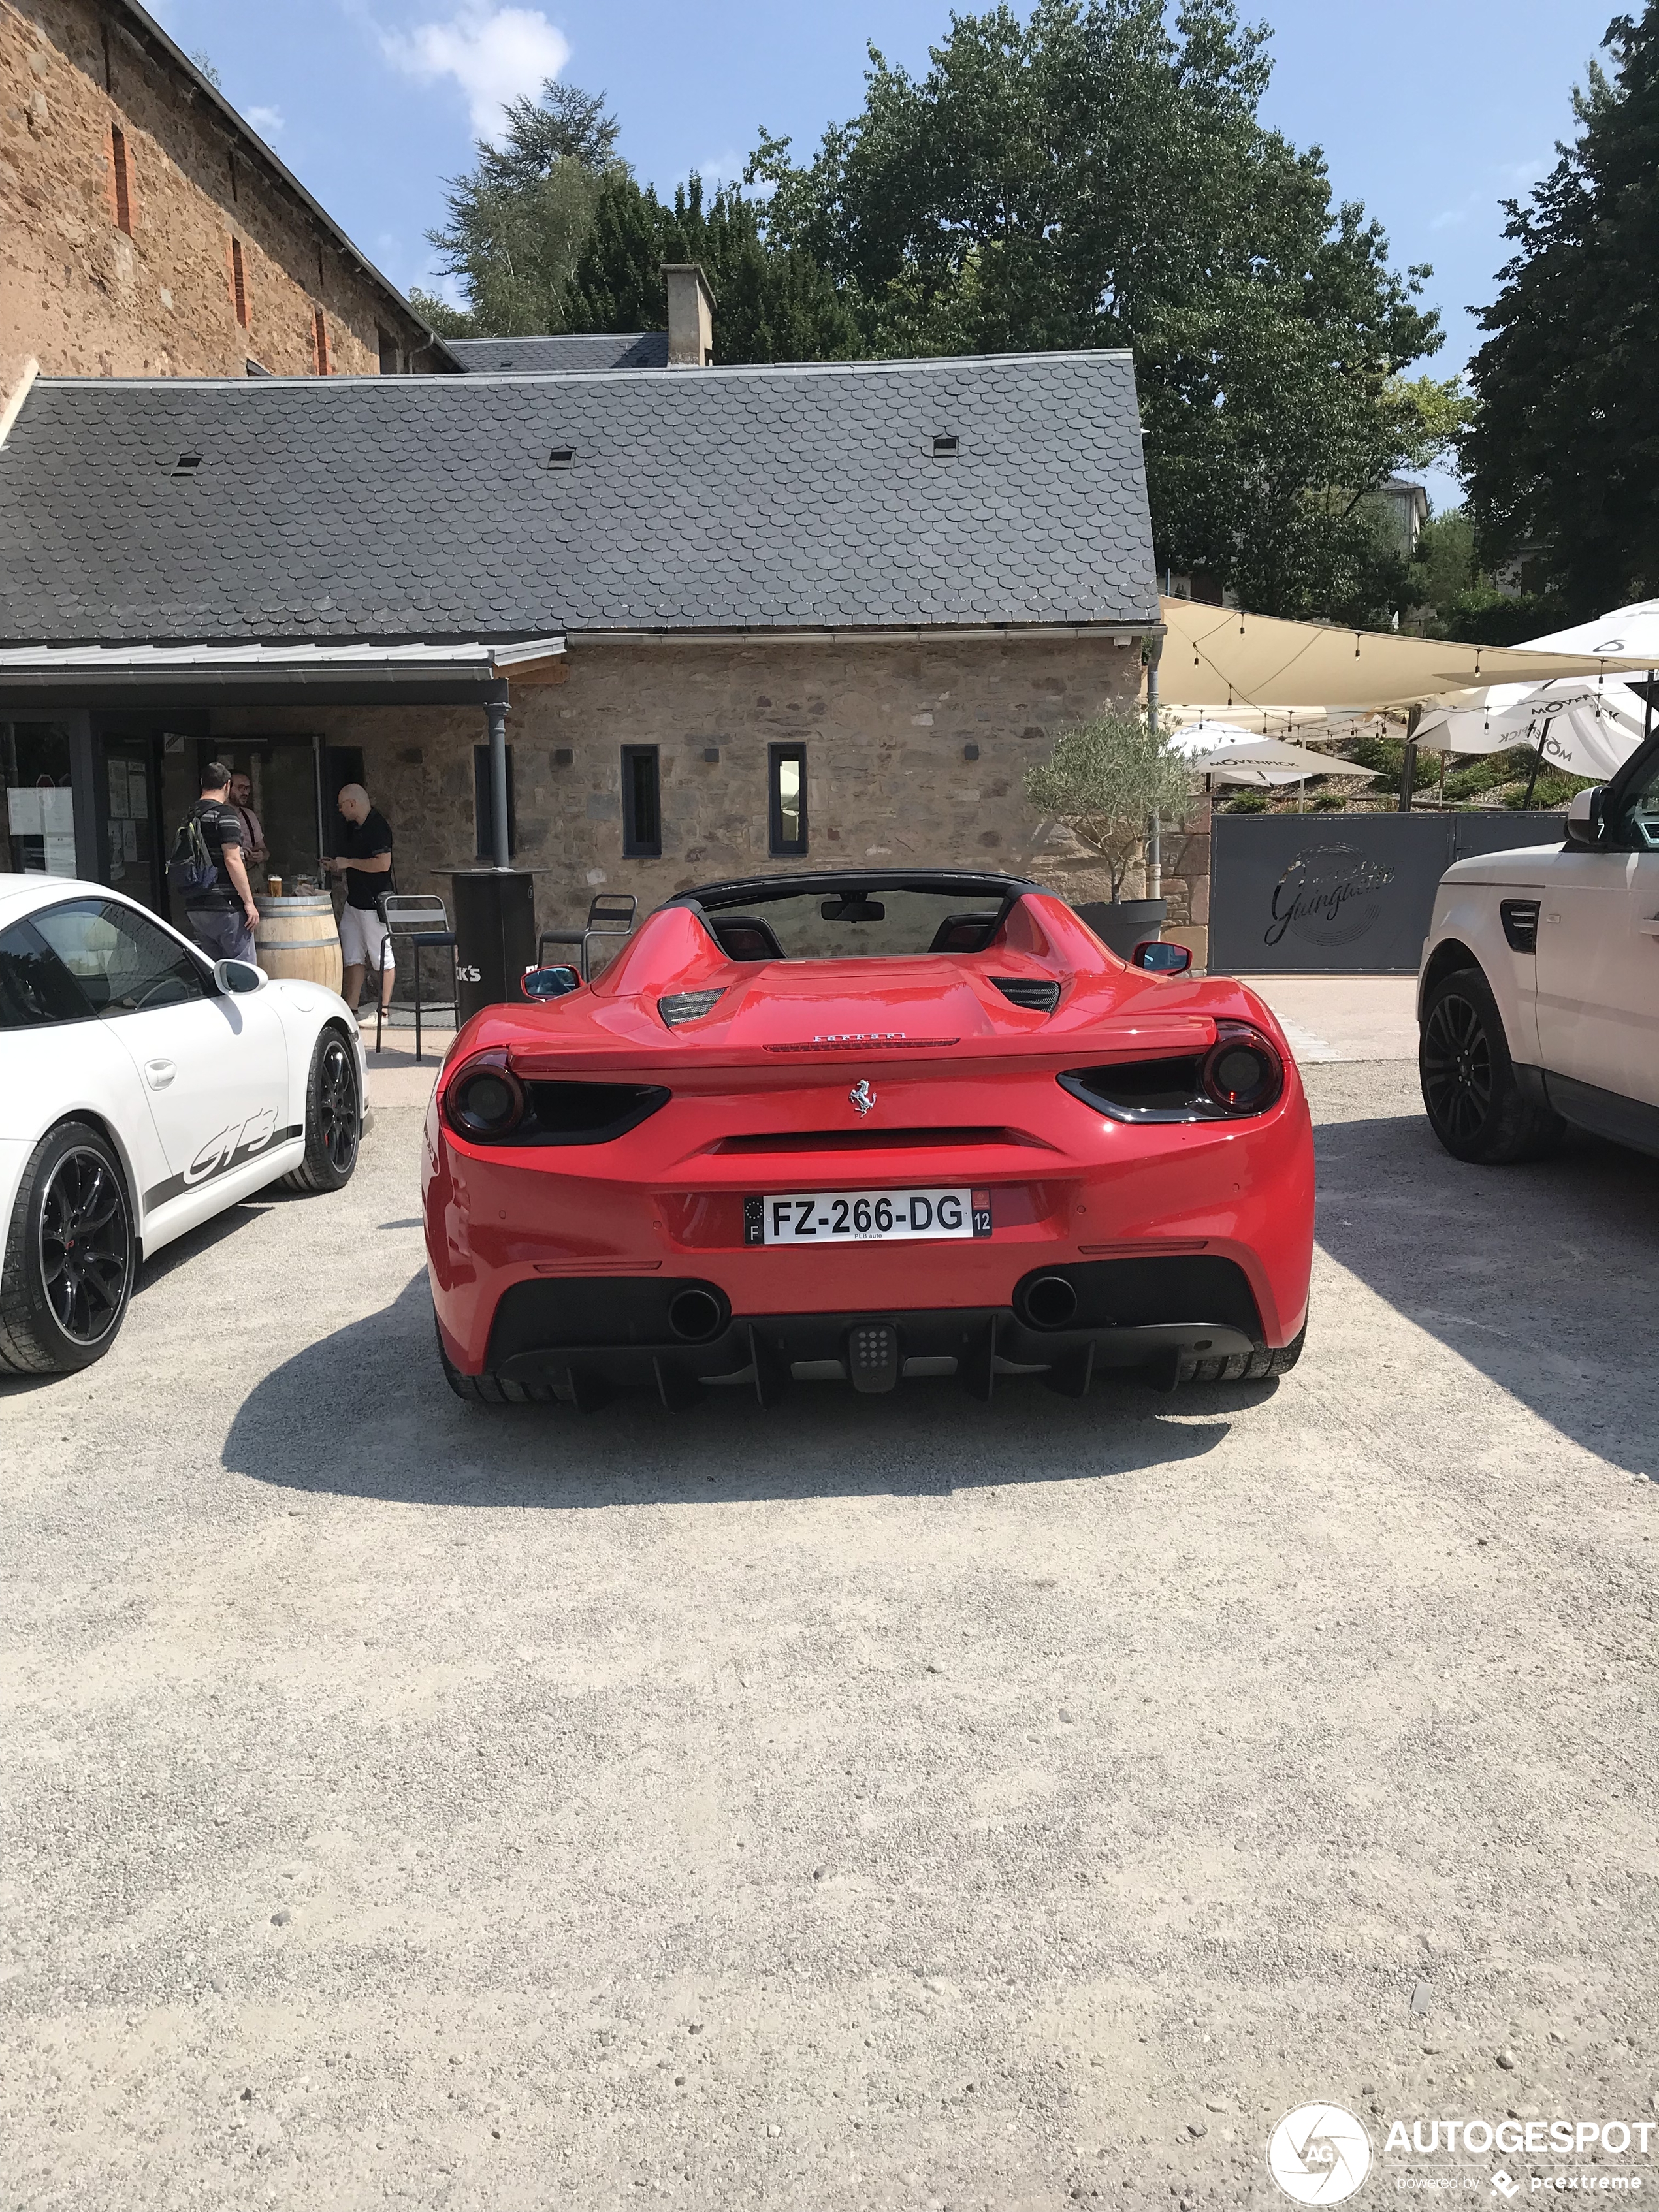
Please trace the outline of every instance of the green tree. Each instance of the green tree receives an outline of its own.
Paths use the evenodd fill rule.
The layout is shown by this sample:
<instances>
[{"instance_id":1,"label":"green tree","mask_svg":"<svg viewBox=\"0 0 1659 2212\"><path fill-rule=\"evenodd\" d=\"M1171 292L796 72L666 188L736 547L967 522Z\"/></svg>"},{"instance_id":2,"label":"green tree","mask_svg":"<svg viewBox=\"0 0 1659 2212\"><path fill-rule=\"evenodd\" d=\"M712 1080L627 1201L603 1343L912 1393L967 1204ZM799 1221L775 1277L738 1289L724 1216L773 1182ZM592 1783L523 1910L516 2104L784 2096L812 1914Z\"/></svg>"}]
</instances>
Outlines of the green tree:
<instances>
[{"instance_id":1,"label":"green tree","mask_svg":"<svg viewBox=\"0 0 1659 2212\"><path fill-rule=\"evenodd\" d=\"M803 247L831 272L877 354L1123 346L1133 351L1140 393L1157 557L1161 567L1211 571L1260 611L1385 621L1406 582L1401 558L1366 501L1393 471L1431 459L1456 427L1454 389L1401 373L1441 342L1436 319L1416 304L1426 270L1391 270L1386 238L1356 204L1334 209L1322 154L1298 151L1257 116L1269 75L1266 29L1241 27L1231 0L1185 0L1171 33L1160 0L1040 0L1027 20L1006 6L954 18L925 76L913 77L872 50L862 112L829 131L809 162L793 163L787 142L763 134L750 173L772 185L768 236Z\"/></svg>"},{"instance_id":2,"label":"green tree","mask_svg":"<svg viewBox=\"0 0 1659 2212\"><path fill-rule=\"evenodd\" d=\"M1119 899L1127 873L1143 852L1153 814L1170 823L1182 821L1192 807L1192 776L1185 761L1172 750L1166 732L1153 732L1143 714L1107 712L1060 732L1048 759L1029 767L1024 778L1025 799L1038 813L1065 823L1085 846L1107 861L1114 901Z\"/></svg>"},{"instance_id":3,"label":"green tree","mask_svg":"<svg viewBox=\"0 0 1659 2212\"><path fill-rule=\"evenodd\" d=\"M698 261L719 301L714 355L720 362L799 361L853 356L862 351L858 323L827 276L807 251L769 240L763 233L758 204L735 188L721 188L706 205L702 179L695 173L668 205L625 173L608 177L596 205L592 224L574 274L569 304L575 326L597 331L661 329L667 316L663 263Z\"/></svg>"},{"instance_id":4,"label":"green tree","mask_svg":"<svg viewBox=\"0 0 1659 2212\"><path fill-rule=\"evenodd\" d=\"M467 294L466 331L451 327L441 334L526 335L568 330L574 275L606 185L629 178L615 150L619 125L605 110L604 97L548 80L538 100L522 97L507 104L501 145L478 142L474 170L447 183L447 224L428 234L447 273L459 279ZM424 295L422 313L434 303Z\"/></svg>"},{"instance_id":5,"label":"green tree","mask_svg":"<svg viewBox=\"0 0 1659 2212\"><path fill-rule=\"evenodd\" d=\"M1525 205L1506 202L1506 234L1517 250L1500 273L1501 290L1480 319L1488 336L1470 367L1479 407L1462 446L1462 461L1484 557L1491 563L1532 551L1570 621L1659 592L1659 292L1653 277L1659 263L1659 0L1650 0L1638 18L1615 18L1605 40L1615 62L1613 79L1592 64L1587 91L1574 94L1578 133Z\"/></svg>"}]
</instances>

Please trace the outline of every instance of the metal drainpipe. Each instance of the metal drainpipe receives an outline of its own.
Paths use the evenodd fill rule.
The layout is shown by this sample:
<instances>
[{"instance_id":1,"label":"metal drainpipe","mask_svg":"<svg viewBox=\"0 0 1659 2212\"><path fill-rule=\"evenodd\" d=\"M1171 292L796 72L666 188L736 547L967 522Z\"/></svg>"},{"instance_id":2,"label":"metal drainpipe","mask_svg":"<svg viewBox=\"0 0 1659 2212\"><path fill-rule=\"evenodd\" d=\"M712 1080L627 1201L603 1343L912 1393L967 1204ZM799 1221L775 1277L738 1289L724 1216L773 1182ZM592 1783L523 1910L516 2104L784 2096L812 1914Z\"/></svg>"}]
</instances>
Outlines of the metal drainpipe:
<instances>
[{"instance_id":1,"label":"metal drainpipe","mask_svg":"<svg viewBox=\"0 0 1659 2212\"><path fill-rule=\"evenodd\" d=\"M506 735L508 700L504 684L498 697L491 697L486 704L490 755L494 866L501 870L510 866Z\"/></svg>"},{"instance_id":2,"label":"metal drainpipe","mask_svg":"<svg viewBox=\"0 0 1659 2212\"><path fill-rule=\"evenodd\" d=\"M1151 639L1147 672L1147 713L1149 733L1155 740L1158 734L1159 667L1163 641L1162 636ZM1147 872L1147 896L1153 900L1162 897L1161 823L1155 809L1151 818Z\"/></svg>"}]
</instances>

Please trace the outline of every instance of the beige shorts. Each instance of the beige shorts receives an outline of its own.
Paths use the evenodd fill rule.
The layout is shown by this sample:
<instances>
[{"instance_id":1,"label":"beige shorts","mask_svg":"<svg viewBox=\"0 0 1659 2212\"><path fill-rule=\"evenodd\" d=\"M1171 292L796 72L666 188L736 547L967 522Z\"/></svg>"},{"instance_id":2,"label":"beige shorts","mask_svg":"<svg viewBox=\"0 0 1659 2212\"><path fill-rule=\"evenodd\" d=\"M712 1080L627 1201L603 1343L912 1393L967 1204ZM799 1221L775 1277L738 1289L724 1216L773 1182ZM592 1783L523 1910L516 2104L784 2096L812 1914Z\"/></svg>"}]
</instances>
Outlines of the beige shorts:
<instances>
[{"instance_id":1,"label":"beige shorts","mask_svg":"<svg viewBox=\"0 0 1659 2212\"><path fill-rule=\"evenodd\" d=\"M395 969L395 957L388 939L388 928L376 911L347 905L343 909L340 919L340 934L343 963L347 967L365 966L377 970Z\"/></svg>"}]
</instances>

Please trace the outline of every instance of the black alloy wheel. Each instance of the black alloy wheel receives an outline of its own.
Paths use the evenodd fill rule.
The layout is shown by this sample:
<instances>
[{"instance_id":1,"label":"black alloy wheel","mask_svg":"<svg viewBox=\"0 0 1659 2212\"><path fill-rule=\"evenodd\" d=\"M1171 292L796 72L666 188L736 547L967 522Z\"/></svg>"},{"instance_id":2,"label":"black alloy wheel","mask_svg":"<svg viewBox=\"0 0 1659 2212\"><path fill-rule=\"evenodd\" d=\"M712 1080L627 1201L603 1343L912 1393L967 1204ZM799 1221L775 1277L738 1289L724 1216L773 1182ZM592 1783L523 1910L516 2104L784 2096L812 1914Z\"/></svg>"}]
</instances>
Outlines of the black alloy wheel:
<instances>
[{"instance_id":1,"label":"black alloy wheel","mask_svg":"<svg viewBox=\"0 0 1659 2212\"><path fill-rule=\"evenodd\" d=\"M319 1134L333 1168L343 1177L349 1175L355 1163L359 1141L360 1121L356 1078L344 1042L336 1032L325 1038L318 1086Z\"/></svg>"},{"instance_id":2,"label":"black alloy wheel","mask_svg":"<svg viewBox=\"0 0 1659 2212\"><path fill-rule=\"evenodd\" d=\"M289 1188L307 1192L337 1191L349 1180L357 1161L362 1135L362 1107L354 1049L337 1027L324 1029L313 1049L306 1093L304 1163L283 1179Z\"/></svg>"},{"instance_id":3,"label":"black alloy wheel","mask_svg":"<svg viewBox=\"0 0 1659 2212\"><path fill-rule=\"evenodd\" d=\"M1455 1150L1475 1143L1492 1115L1494 1091L1494 1069L1492 1043L1478 1007L1459 992L1448 987L1435 997L1424 1024L1419 1053L1420 1078L1426 1109L1437 1134Z\"/></svg>"},{"instance_id":4,"label":"black alloy wheel","mask_svg":"<svg viewBox=\"0 0 1659 2212\"><path fill-rule=\"evenodd\" d=\"M1421 1092L1431 1126L1443 1147L1455 1158L1480 1164L1511 1164L1543 1156L1559 1142L1563 1125L1545 1098L1536 1070L1516 1073L1497 1003L1483 971L1471 966L1443 975L1431 987L1422 1006L1419 1055Z\"/></svg>"},{"instance_id":5,"label":"black alloy wheel","mask_svg":"<svg viewBox=\"0 0 1659 2212\"><path fill-rule=\"evenodd\" d=\"M136 1273L137 1243L125 1176L112 1149L100 1132L83 1123L68 1123L50 1133L37 1146L21 1182L0 1267L0 1370L36 1373L65 1372L88 1366L107 1352L125 1318Z\"/></svg>"}]
</instances>

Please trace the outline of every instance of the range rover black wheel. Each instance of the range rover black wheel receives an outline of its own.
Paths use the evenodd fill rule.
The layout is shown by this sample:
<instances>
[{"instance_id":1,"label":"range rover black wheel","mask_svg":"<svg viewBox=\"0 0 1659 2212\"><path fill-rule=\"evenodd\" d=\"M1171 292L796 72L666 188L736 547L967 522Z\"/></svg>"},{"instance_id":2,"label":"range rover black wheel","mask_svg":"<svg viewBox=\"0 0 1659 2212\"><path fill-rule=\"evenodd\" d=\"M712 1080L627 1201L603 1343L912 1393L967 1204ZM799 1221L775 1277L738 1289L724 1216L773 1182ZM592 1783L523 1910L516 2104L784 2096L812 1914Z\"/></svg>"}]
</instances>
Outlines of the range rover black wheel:
<instances>
[{"instance_id":1,"label":"range rover black wheel","mask_svg":"<svg viewBox=\"0 0 1659 2212\"><path fill-rule=\"evenodd\" d=\"M131 1204L121 1165L106 1137L87 1123L70 1121L48 1133L34 1148L20 1183L0 1261L0 1370L55 1374L84 1368L103 1356L119 1331L130 1301L137 1257Z\"/></svg>"},{"instance_id":2,"label":"range rover black wheel","mask_svg":"<svg viewBox=\"0 0 1659 2212\"><path fill-rule=\"evenodd\" d=\"M1446 1150L1460 1159L1478 1164L1510 1164L1544 1156L1559 1142L1564 1125L1545 1103L1525 1089L1516 1075L1495 1000L1482 970L1471 966L1443 976L1432 985L1424 1001L1419 1028L1419 1080L1430 1125Z\"/></svg>"}]
</instances>

